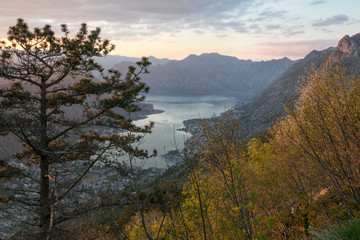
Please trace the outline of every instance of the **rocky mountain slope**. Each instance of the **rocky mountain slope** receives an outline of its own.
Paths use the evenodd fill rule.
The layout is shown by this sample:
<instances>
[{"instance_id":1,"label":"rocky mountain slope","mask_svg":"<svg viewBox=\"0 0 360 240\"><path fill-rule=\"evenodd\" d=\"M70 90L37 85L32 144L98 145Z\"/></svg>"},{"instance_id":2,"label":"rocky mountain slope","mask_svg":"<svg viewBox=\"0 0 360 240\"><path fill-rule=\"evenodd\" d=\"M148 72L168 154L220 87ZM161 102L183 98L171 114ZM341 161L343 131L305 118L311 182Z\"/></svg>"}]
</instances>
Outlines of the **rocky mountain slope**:
<instances>
[{"instance_id":1,"label":"rocky mountain slope","mask_svg":"<svg viewBox=\"0 0 360 240\"><path fill-rule=\"evenodd\" d=\"M296 90L309 74L311 74L314 69L322 69L328 60L337 63L343 63L348 69L352 69L360 65L360 34L357 34L351 37L346 36L341 39L336 48L331 48L321 51L311 51L305 58L298 61L273 82L257 96L246 103L241 103L235 106L235 112L240 114L244 119L245 125L247 129L250 129L250 134L254 134L270 127L279 116L283 116L285 114L284 103L297 100L298 95Z\"/></svg>"},{"instance_id":2,"label":"rocky mountain slope","mask_svg":"<svg viewBox=\"0 0 360 240\"><path fill-rule=\"evenodd\" d=\"M148 84L151 88L151 93L159 94L178 95L235 95L239 93L259 92L291 66L294 62L287 58L276 60L256 62L248 60L240 60L234 57L225 56L215 53L209 54L191 55L180 61L170 61L166 63L150 67L150 74L141 76L142 80ZM129 62L123 62L112 67L124 72L129 64Z\"/></svg>"}]
</instances>

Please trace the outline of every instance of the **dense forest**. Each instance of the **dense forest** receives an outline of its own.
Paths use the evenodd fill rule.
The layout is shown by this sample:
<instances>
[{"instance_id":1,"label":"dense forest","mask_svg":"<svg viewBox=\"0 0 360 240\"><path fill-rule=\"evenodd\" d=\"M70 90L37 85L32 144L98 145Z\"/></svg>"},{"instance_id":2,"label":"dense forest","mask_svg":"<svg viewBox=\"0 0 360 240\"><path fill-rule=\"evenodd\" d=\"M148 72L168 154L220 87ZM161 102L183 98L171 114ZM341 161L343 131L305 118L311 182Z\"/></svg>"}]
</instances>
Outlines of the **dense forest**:
<instances>
[{"instance_id":1,"label":"dense forest","mask_svg":"<svg viewBox=\"0 0 360 240\"><path fill-rule=\"evenodd\" d=\"M49 25L31 32L23 20L19 19L17 24L9 29L9 43L3 43L0 76L11 83L0 90L0 132L3 137L13 134L24 143L24 150L7 159L1 159L0 176L3 183L16 179L28 178L32 183L18 188L1 188L1 209L17 202L32 216L23 220L27 225L13 234L14 239L144 239L345 239L342 234L350 234L347 239L359 238L360 196L360 78L356 68L349 68L340 61L326 61L321 68L314 68L309 76L303 79L296 101L285 103L286 115L277 119L273 126L255 135L247 136L241 117L233 115L231 111L219 117L201 120L200 131L187 142L187 147L179 153L181 161L163 173L150 177L131 163L134 157L147 158L151 154L140 149L141 134L150 133L152 125L140 128L119 113L118 107L130 113L140 110L136 103L144 100L142 94L150 90L140 80L139 74L147 71L148 62L146 58L138 63L139 72L132 66L124 77L118 71L110 71L103 82L92 79L91 71L102 70L91 57L106 55L113 49L109 42L100 38L100 29L89 32L83 24L75 38L69 38L67 27L63 26L64 37L56 38ZM85 183L92 183L87 176L97 167L114 171L118 177L110 181L94 177L100 187L95 189ZM68 116L66 108L81 107L82 117ZM128 163L115 161L119 155L128 156ZM121 129L123 134L105 132L110 128ZM23 165L13 165L20 161Z\"/></svg>"}]
</instances>

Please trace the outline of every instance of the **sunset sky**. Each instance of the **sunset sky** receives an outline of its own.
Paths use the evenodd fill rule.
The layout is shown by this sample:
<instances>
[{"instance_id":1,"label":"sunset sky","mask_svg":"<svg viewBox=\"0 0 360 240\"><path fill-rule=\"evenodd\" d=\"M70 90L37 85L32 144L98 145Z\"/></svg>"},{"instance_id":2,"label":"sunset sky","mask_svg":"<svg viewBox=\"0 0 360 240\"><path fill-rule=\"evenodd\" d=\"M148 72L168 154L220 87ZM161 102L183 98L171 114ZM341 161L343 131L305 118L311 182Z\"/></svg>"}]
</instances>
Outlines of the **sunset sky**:
<instances>
[{"instance_id":1,"label":"sunset sky","mask_svg":"<svg viewBox=\"0 0 360 240\"><path fill-rule=\"evenodd\" d=\"M360 0L220 0L103 0L18 0L6 1L2 0L0 11L0 37L5 39L8 27L15 24L17 18L23 18L29 24L30 28L39 27L49 23L58 33L60 24L67 23L71 31L75 33L82 22L88 23L89 27L101 27L103 37L111 40L116 45L116 49L112 54L134 57L148 56L152 55L158 58L183 59L190 54L197 54L215 52L225 55L234 56L240 59L265 60L287 57L294 59L302 58L313 49L320 50L333 46L345 35L352 35L360 32Z\"/></svg>"}]
</instances>

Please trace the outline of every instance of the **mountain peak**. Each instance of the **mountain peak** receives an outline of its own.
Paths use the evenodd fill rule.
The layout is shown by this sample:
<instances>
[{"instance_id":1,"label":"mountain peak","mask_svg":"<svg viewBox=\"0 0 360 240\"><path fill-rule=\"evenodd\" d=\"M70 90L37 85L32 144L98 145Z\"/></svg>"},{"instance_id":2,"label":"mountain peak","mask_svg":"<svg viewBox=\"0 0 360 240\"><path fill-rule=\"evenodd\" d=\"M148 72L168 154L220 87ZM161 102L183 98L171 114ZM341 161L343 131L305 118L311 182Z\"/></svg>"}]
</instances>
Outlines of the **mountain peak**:
<instances>
[{"instance_id":1,"label":"mountain peak","mask_svg":"<svg viewBox=\"0 0 360 240\"><path fill-rule=\"evenodd\" d=\"M344 36L339 42L337 47L337 51L338 50L344 53L348 56L360 56L360 33L359 33L350 37L349 35Z\"/></svg>"}]
</instances>

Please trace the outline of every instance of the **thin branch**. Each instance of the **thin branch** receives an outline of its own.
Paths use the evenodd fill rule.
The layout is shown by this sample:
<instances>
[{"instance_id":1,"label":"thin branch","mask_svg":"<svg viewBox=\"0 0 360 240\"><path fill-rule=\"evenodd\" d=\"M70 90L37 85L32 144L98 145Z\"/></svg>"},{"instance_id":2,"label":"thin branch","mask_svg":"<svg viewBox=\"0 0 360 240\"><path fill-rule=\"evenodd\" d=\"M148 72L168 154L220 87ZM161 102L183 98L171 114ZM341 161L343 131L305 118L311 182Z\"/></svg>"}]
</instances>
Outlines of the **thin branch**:
<instances>
[{"instance_id":1,"label":"thin branch","mask_svg":"<svg viewBox=\"0 0 360 240\"><path fill-rule=\"evenodd\" d=\"M110 145L106 147L105 147L97 157L94 161L92 161L88 168L71 184L69 185L65 191L61 194L59 196L57 200L58 201L59 201L65 197L83 178L89 171L94 165L102 156L105 152L109 149ZM52 203L54 200L53 198Z\"/></svg>"}]
</instances>

